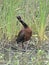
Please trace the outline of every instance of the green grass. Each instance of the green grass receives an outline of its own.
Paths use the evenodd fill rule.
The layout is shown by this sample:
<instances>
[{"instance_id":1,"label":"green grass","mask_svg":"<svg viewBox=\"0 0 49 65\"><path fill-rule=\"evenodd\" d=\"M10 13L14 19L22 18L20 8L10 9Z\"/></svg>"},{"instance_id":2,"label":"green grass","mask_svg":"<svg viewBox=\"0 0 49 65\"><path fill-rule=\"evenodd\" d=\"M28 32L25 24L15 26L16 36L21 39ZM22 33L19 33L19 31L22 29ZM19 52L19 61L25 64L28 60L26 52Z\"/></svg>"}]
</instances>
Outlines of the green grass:
<instances>
[{"instance_id":1,"label":"green grass","mask_svg":"<svg viewBox=\"0 0 49 65\"><path fill-rule=\"evenodd\" d=\"M39 9L40 13L40 17L39 22L40 22L40 26L38 34L39 34L41 40L43 40L45 33L46 22L46 18L47 10L46 12L47 7L46 4L46 0L43 2L42 0L38 3L40 4Z\"/></svg>"},{"instance_id":2,"label":"green grass","mask_svg":"<svg viewBox=\"0 0 49 65\"><path fill-rule=\"evenodd\" d=\"M42 0L38 1L40 0L35 1L37 0L32 1L28 0L13 0L15 1L11 0L5 0L1 2L3 3L1 4L0 5L2 5L0 8L1 9L0 14L0 39L2 37L4 33L5 33L8 38L9 39L10 39L16 35L17 35L19 31L22 27L22 26L18 21L16 18L16 16L21 15L21 16L27 24L31 27L34 34L32 34L36 36L37 34L39 38L40 36L40 40L43 40L44 36L46 37L45 32L46 24L46 20L49 10L48 12L49 8L48 5L49 7L49 0L46 5L46 0L44 1ZM33 19L34 17L34 21L33 23ZM36 16L37 16L37 17L36 18ZM2 29L1 30L1 28L2 28ZM2 33L1 34L1 32L2 32Z\"/></svg>"},{"instance_id":3,"label":"green grass","mask_svg":"<svg viewBox=\"0 0 49 65\"><path fill-rule=\"evenodd\" d=\"M10 0L4 0L2 4L1 14L0 18L1 22L0 20L0 26L3 30L3 33L2 34L6 33L8 38L10 39L12 35L14 35L18 32L16 31L20 29L16 26L17 19L16 21L16 17L18 6L22 5L21 4L22 0L17 0L19 1L15 0L16 1ZM5 30L6 28L6 32Z\"/></svg>"},{"instance_id":4,"label":"green grass","mask_svg":"<svg viewBox=\"0 0 49 65\"><path fill-rule=\"evenodd\" d=\"M38 2L39 7L38 5L37 9L35 13L35 15L33 19L34 19L34 23L36 27L37 28L35 28L38 36L41 41L45 39L48 39L46 35L45 34L46 25L46 21L48 14L47 15L48 11L47 12L48 8L47 5L46 0L45 1L41 0L39 1Z\"/></svg>"},{"instance_id":5,"label":"green grass","mask_svg":"<svg viewBox=\"0 0 49 65\"><path fill-rule=\"evenodd\" d=\"M6 38L7 36L10 41L15 35L17 35L20 30L21 28L22 30L22 27L21 22L20 24L16 18L16 16L20 15L23 19L31 28L33 32L33 36L37 36L41 41L48 38L47 37L45 34L46 23L47 21L46 22L47 17L49 14L49 0L3 0L1 4L0 2L0 39L3 38L3 37L5 33ZM45 51L41 50L38 50L36 55L35 56L35 57L31 57L32 54L34 56L34 55L31 53L35 51L27 52L27 55L26 52L23 58L21 57L21 53L19 52L20 53L13 56L13 60L16 60L12 62L14 63L12 64L16 65L20 65L18 64L22 62L19 62L19 60L22 60L24 65L28 65L26 64L29 63L29 65L33 65L31 64L37 65L41 65L42 63L42 65L46 63L46 62L43 61L47 61L47 60L46 56L47 58ZM4 55L5 54L0 54L0 59L3 59ZM11 63L11 58L7 63L7 65ZM28 62L31 60L31 63ZM46 64L49 65L49 62ZM30 55L31 58L29 58ZM45 57L43 57L44 55ZM46 60L45 59L46 57Z\"/></svg>"}]
</instances>

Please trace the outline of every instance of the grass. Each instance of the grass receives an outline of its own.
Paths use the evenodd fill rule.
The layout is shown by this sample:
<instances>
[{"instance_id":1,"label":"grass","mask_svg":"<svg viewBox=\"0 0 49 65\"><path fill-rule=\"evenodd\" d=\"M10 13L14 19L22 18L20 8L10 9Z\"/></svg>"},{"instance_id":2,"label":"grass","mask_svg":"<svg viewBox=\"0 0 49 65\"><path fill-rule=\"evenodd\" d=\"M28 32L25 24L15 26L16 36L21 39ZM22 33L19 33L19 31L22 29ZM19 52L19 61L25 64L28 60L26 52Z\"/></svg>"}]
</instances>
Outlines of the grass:
<instances>
[{"instance_id":1,"label":"grass","mask_svg":"<svg viewBox=\"0 0 49 65\"><path fill-rule=\"evenodd\" d=\"M9 1L11 0L4 0L2 4L1 11L0 21L1 19L0 23L0 27L3 29L3 33L2 34L6 33L8 38L10 39L12 35L13 35L17 34L17 30L19 30L19 29L16 25L16 20L17 22L16 17L17 9L19 5L21 5L21 2L20 0L16 1L18 0L15 0L13 3L13 0ZM5 30L6 30L6 31L5 32ZM19 4L19 3L20 3L20 4Z\"/></svg>"},{"instance_id":2,"label":"grass","mask_svg":"<svg viewBox=\"0 0 49 65\"><path fill-rule=\"evenodd\" d=\"M49 1L47 0L3 0L1 4L0 5L0 40L2 37L3 39L4 33L7 39L7 36L9 40L13 40L11 39L15 37L14 36L18 34L19 30L23 27L22 26L18 21L16 18L16 16L20 15L23 19L31 28L33 32L33 35L32 36L38 37L39 40L42 41L45 39L47 39L47 37L45 33L46 25L47 20L46 22L46 20L49 13ZM28 51L27 54L23 54L26 56L22 57L21 58L22 61L22 58L24 62L25 60L24 65L27 65L27 63L28 62L30 61L30 59L28 59L29 55L31 58L31 62L30 64L29 62L28 65L32 65L32 64L37 65L41 65L43 62L43 65L44 65L43 60L42 62L43 56L45 53L44 51L40 50L39 49L35 57L32 58L31 55L33 55L31 51L30 55ZM19 65L19 59L16 57L15 56L12 58L16 59L14 63L13 61L14 65ZM7 64L7 65L11 63L11 58L8 63ZM1 57L2 56L3 58L2 54L1 54L0 59ZM46 65L49 65L49 61L48 64ZM15 55L17 56L19 54ZM33 63L37 62L36 63L36 64Z\"/></svg>"},{"instance_id":3,"label":"grass","mask_svg":"<svg viewBox=\"0 0 49 65\"><path fill-rule=\"evenodd\" d=\"M34 17L33 16L35 27L36 25L36 31L38 36L41 41L46 40L44 39L48 39L46 35L45 34L46 25L46 21L48 14L46 13L48 13L47 9L48 11L46 0L45 1L41 0L39 1L38 2L39 7L38 5L36 12L34 13L36 13Z\"/></svg>"},{"instance_id":4,"label":"grass","mask_svg":"<svg viewBox=\"0 0 49 65\"><path fill-rule=\"evenodd\" d=\"M5 33L9 40L12 38L13 35L13 37L18 34L18 32L21 28L22 27L18 21L17 21L16 17L17 15L21 15L23 18L25 22L26 20L26 22L32 29L35 34L35 35L39 35L37 36L41 39L40 40L46 39L44 38L47 38L45 34L46 22L46 20L48 13L47 9L48 11L48 7L47 7L49 3L47 3L46 2L46 0L45 1L39 0L41 1L37 0L39 1L32 1L34 2L27 0L29 1L24 0L26 1L21 0L17 0L19 1L15 0L16 1L11 0L12 1L8 0L4 0L2 3L1 11L0 14L1 12L0 16L1 14L0 19L0 26L3 30L3 34L2 32L3 35ZM34 17L34 21L33 23L33 19ZM32 5L31 6L31 4L32 4ZM37 4L38 4L38 5L37 6ZM26 9L26 7L27 7L27 8ZM2 21L3 21L3 22L2 23ZM33 33L33 35L34 35L34 34ZM36 34L36 33L37 33L37 34Z\"/></svg>"}]
</instances>

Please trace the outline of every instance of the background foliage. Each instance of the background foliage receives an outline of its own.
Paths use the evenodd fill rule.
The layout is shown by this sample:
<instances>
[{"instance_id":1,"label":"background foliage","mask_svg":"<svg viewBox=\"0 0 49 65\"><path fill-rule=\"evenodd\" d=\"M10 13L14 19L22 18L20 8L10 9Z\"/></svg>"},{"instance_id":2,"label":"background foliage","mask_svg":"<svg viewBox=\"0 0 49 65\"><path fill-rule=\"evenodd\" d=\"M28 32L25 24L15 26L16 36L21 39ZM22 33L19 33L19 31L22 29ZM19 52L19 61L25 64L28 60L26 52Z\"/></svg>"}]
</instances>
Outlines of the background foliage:
<instances>
[{"instance_id":1,"label":"background foliage","mask_svg":"<svg viewBox=\"0 0 49 65\"><path fill-rule=\"evenodd\" d=\"M1 63L5 62L4 63L6 62L6 65L10 65L8 64L13 65L42 65L40 64L45 65L49 65L49 39L44 41L43 43L42 41L42 47L40 44L41 48L39 49L38 50L31 45L32 44L36 45L36 42L37 44L39 40L38 39L42 40L41 41L48 38L46 37L49 36L49 0L0 0L0 40L1 38L0 43L0 63L3 62ZM16 39L14 38L16 34L17 36L19 31L19 30L23 28L22 27L21 22L20 24L16 17L17 16L20 15L25 22L30 26L33 32L33 35L31 36L35 36L31 38L33 39L29 42L31 46L29 47L33 50L28 50L25 52L17 51L13 52L15 51L11 50L11 46L9 49L7 45L4 49L4 46L3 48L4 44L8 44L9 42L8 43L7 38L10 40L12 40L12 38ZM39 41L39 44L37 46L41 43ZM5 39L6 37L6 41ZM48 34L45 34L46 33Z\"/></svg>"},{"instance_id":2,"label":"background foliage","mask_svg":"<svg viewBox=\"0 0 49 65\"><path fill-rule=\"evenodd\" d=\"M18 21L16 18L16 16L20 15L24 20L32 29L34 34L37 33L40 37L41 39L44 35L45 29L46 24L45 26L46 22L46 19L48 15L49 10L48 12L49 8L48 5L49 7L49 1L48 0L42 1L44 0L38 1L40 0L35 1L37 0L32 1L34 0L30 1L31 0L13 0L15 1L11 0L1 0L0 3L1 1L0 8L0 39L2 37L5 32L5 35L10 39L14 36L18 34L18 32L21 28L22 26Z\"/></svg>"}]
</instances>

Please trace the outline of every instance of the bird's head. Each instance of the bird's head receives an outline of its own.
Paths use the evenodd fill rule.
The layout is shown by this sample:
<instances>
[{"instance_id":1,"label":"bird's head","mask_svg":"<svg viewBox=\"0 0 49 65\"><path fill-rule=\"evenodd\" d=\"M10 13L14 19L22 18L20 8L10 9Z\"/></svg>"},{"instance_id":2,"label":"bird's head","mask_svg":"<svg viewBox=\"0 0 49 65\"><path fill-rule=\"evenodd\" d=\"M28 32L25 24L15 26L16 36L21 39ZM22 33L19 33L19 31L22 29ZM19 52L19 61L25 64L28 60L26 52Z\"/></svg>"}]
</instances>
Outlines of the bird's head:
<instances>
[{"instance_id":1,"label":"bird's head","mask_svg":"<svg viewBox=\"0 0 49 65\"><path fill-rule=\"evenodd\" d=\"M21 20L21 17L19 16L16 17L18 18L16 19Z\"/></svg>"}]
</instances>

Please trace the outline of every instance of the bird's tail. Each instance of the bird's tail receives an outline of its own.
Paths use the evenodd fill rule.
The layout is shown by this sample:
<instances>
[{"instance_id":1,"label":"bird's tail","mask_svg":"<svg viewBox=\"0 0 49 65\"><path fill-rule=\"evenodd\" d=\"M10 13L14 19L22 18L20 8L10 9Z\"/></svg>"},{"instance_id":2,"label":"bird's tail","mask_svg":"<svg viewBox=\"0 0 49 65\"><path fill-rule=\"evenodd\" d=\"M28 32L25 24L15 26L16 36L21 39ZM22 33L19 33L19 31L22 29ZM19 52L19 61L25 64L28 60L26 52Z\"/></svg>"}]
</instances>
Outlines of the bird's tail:
<instances>
[{"instance_id":1,"label":"bird's tail","mask_svg":"<svg viewBox=\"0 0 49 65\"><path fill-rule=\"evenodd\" d=\"M17 15L17 20L18 18L19 22L21 22L21 24L25 27L23 28L27 28L29 26L25 23L24 22L19 15L18 17Z\"/></svg>"}]
</instances>

